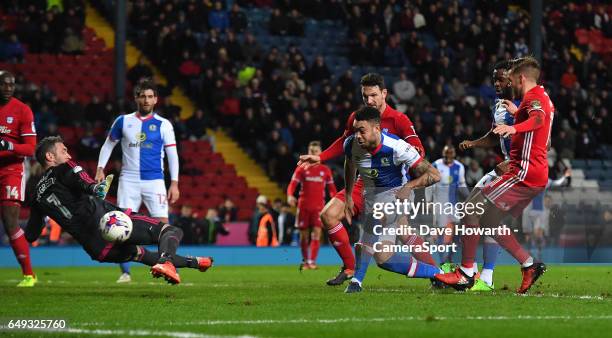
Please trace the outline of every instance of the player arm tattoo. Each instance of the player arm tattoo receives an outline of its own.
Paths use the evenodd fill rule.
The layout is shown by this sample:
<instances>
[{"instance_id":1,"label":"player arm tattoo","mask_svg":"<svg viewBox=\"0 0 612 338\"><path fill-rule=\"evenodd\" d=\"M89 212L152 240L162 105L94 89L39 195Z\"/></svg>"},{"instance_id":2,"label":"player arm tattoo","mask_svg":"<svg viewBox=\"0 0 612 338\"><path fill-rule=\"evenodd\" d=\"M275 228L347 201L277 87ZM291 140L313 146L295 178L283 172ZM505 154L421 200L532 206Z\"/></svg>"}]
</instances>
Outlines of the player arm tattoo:
<instances>
[{"instance_id":1,"label":"player arm tattoo","mask_svg":"<svg viewBox=\"0 0 612 338\"><path fill-rule=\"evenodd\" d=\"M424 159L415 166L409 170L411 177L416 177L415 179L411 179L406 185L412 189L427 187L432 185L440 181L441 177L439 171L435 168L425 159Z\"/></svg>"},{"instance_id":2,"label":"player arm tattoo","mask_svg":"<svg viewBox=\"0 0 612 338\"><path fill-rule=\"evenodd\" d=\"M344 171L345 185L346 195L347 197L352 196L353 186L354 188L355 176L356 172L354 162L347 156L345 156Z\"/></svg>"},{"instance_id":3,"label":"player arm tattoo","mask_svg":"<svg viewBox=\"0 0 612 338\"><path fill-rule=\"evenodd\" d=\"M499 137L492 132L493 129L490 129L485 135L480 138L476 140L472 141L472 147L475 148L487 148L494 147L499 144Z\"/></svg>"}]
</instances>

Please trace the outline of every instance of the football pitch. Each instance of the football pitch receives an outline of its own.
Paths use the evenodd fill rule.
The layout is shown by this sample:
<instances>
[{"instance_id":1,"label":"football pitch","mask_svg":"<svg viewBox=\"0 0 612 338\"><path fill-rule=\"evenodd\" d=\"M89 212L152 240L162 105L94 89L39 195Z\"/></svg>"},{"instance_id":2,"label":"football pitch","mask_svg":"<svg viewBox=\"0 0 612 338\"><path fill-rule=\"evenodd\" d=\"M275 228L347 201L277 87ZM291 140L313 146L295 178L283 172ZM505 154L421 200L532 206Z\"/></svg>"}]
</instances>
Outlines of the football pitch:
<instances>
[{"instance_id":1,"label":"football pitch","mask_svg":"<svg viewBox=\"0 0 612 338\"><path fill-rule=\"evenodd\" d=\"M323 282L337 272L336 267L326 266L314 271L299 272L297 267L263 266L254 267L218 266L204 273L181 268L182 285L170 286L162 280L152 279L145 267L132 265L133 283L120 285L115 283L119 271L117 267L105 265L100 267L72 268L38 268L39 282L34 289L19 289L14 286L18 281L18 269L0 269L0 324L6 325L10 319L65 319L68 328L58 331L0 329L0 336L33 337L131 336L210 337L488 337L596 337L609 335L612 328L612 266L580 266L552 265L527 296L518 296L513 293L521 278L518 267L502 266L495 271L496 292L483 294L463 293L447 290L430 290L428 281L410 279L371 267L364 285L364 292L357 294L344 294L344 287L328 287Z\"/></svg>"}]
</instances>

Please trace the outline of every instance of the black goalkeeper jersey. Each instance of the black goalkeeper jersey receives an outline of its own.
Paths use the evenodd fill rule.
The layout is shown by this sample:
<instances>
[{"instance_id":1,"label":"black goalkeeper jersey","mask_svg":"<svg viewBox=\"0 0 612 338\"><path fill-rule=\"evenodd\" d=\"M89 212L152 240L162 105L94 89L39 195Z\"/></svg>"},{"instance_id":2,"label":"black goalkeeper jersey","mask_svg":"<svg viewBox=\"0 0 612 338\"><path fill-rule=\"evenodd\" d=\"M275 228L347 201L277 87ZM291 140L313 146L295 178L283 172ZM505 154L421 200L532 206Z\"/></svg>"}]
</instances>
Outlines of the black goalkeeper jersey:
<instances>
[{"instance_id":1,"label":"black goalkeeper jersey","mask_svg":"<svg viewBox=\"0 0 612 338\"><path fill-rule=\"evenodd\" d=\"M26 237L30 241L35 240L40 234L44 225L44 216L48 216L54 220L80 243L87 241L92 234L97 232L98 220L105 213L105 209L113 210L113 205L93 196L95 181L79 166L74 162L70 161L54 167L48 168L44 173L29 196L31 211L26 232Z\"/></svg>"}]
</instances>

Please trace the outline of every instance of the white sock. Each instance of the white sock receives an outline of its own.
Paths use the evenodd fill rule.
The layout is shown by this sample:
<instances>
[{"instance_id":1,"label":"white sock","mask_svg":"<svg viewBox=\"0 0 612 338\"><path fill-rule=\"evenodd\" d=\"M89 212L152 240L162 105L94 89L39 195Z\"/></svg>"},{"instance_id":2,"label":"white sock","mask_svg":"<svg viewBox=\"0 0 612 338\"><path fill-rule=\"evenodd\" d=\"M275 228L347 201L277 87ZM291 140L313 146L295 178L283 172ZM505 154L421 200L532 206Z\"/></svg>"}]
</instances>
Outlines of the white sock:
<instances>
[{"instance_id":1,"label":"white sock","mask_svg":"<svg viewBox=\"0 0 612 338\"><path fill-rule=\"evenodd\" d=\"M493 285L493 270L491 269L486 269L482 268L484 269L481 272L480 279L488 285L491 286Z\"/></svg>"},{"instance_id":2,"label":"white sock","mask_svg":"<svg viewBox=\"0 0 612 338\"><path fill-rule=\"evenodd\" d=\"M478 272L478 267L476 262L473 263L473 268L475 272Z\"/></svg>"},{"instance_id":3,"label":"white sock","mask_svg":"<svg viewBox=\"0 0 612 338\"><path fill-rule=\"evenodd\" d=\"M469 268L467 268L463 266L460 267L460 268L467 276L472 277L474 274L474 269L473 267Z\"/></svg>"},{"instance_id":4,"label":"white sock","mask_svg":"<svg viewBox=\"0 0 612 338\"><path fill-rule=\"evenodd\" d=\"M532 264L533 266L534 260L532 256L530 256L526 261L521 264L522 267L525 268L530 267Z\"/></svg>"},{"instance_id":5,"label":"white sock","mask_svg":"<svg viewBox=\"0 0 612 338\"><path fill-rule=\"evenodd\" d=\"M359 286L363 285L361 284L363 283L356 278L354 276L351 280L351 282L355 282L359 284Z\"/></svg>"}]
</instances>

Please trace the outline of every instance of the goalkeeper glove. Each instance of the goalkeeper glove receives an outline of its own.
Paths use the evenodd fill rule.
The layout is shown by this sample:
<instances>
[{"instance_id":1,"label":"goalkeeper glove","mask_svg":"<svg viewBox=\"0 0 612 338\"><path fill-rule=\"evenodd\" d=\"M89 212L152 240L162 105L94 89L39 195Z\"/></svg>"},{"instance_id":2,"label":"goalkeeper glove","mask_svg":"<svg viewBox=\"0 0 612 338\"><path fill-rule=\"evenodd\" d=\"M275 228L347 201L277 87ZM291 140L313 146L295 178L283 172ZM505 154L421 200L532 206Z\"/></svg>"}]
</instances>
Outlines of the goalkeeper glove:
<instances>
[{"instance_id":1,"label":"goalkeeper glove","mask_svg":"<svg viewBox=\"0 0 612 338\"><path fill-rule=\"evenodd\" d=\"M101 199L103 199L105 198L108 191L107 186L107 182L104 180L99 183L94 185L93 188L93 192L95 196Z\"/></svg>"}]
</instances>

